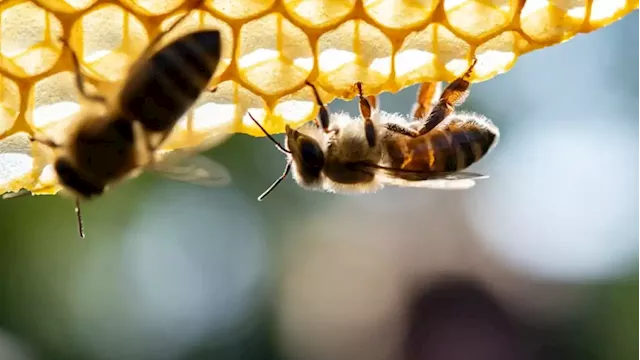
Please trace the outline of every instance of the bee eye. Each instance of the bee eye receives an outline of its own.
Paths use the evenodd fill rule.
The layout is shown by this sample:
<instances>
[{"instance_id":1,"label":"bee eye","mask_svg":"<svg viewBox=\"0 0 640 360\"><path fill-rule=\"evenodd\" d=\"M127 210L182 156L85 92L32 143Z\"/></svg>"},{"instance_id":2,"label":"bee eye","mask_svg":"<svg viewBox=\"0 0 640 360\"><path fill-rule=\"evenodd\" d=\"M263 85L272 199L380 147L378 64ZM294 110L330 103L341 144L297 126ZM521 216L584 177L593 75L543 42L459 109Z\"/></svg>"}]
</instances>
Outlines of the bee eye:
<instances>
[{"instance_id":1,"label":"bee eye","mask_svg":"<svg viewBox=\"0 0 640 360\"><path fill-rule=\"evenodd\" d=\"M304 163L311 166L318 167L322 167L324 164L324 155L321 148L313 141L307 139L301 138L298 143L300 151L300 154Z\"/></svg>"}]
</instances>

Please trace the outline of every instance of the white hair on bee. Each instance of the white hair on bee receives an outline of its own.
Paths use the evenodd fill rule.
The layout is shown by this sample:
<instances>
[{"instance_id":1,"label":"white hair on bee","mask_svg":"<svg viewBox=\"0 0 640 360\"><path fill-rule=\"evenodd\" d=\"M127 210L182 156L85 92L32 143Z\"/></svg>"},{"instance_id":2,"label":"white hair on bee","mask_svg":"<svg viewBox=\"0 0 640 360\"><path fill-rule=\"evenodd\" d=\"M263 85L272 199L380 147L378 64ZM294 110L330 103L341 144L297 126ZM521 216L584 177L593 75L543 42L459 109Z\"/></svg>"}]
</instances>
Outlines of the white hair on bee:
<instances>
[{"instance_id":1,"label":"white hair on bee","mask_svg":"<svg viewBox=\"0 0 640 360\"><path fill-rule=\"evenodd\" d=\"M326 192L344 195L357 195L370 193L374 193L383 188L385 186L380 182L375 179L369 182L363 183L350 184L346 184L330 181L323 175L322 187L315 188L313 190Z\"/></svg>"},{"instance_id":2,"label":"white hair on bee","mask_svg":"<svg viewBox=\"0 0 640 360\"><path fill-rule=\"evenodd\" d=\"M375 192L384 186L375 180L367 182L345 183L332 181L326 174L344 173L348 172L343 167L337 168L331 164L340 164L372 161L377 162L382 154L382 143L378 143L374 148L369 147L363 128L363 122L361 117L354 117L345 112L330 114L330 126L327 132L313 122L302 125L297 131L314 139L320 146L324 154L328 166L319 176L316 182L307 185L303 180L302 174L296 162L292 163L293 179L306 189L334 193L351 194ZM380 120L381 112L373 111L371 117L379 137L383 135L384 131Z\"/></svg>"},{"instance_id":3,"label":"white hair on bee","mask_svg":"<svg viewBox=\"0 0 640 360\"><path fill-rule=\"evenodd\" d=\"M379 111L377 96L364 96L363 83L355 83L359 98L360 116L354 117L344 112L330 113L323 103L315 86L308 81L304 82L313 89L316 105L320 107L316 120L295 129L285 125L285 150L281 150L287 158L287 165L283 174L259 197L260 201L292 171L294 179L302 188L333 193L354 194L373 193L387 185L412 187L448 189L460 189L472 187L476 179L487 178L483 175L464 171L485 156L494 145L499 133L497 128L488 118L476 113L454 112L454 108L463 103L467 96L472 71L478 60L474 58L466 72L441 91L439 82L425 82L419 87L411 115ZM282 148L252 116L252 119L278 147Z\"/></svg>"},{"instance_id":4,"label":"white hair on bee","mask_svg":"<svg viewBox=\"0 0 640 360\"><path fill-rule=\"evenodd\" d=\"M396 124L405 125L411 122L406 115L398 113L389 113L384 111L380 111L379 114L379 118L381 123L394 123Z\"/></svg>"},{"instance_id":5,"label":"white hair on bee","mask_svg":"<svg viewBox=\"0 0 640 360\"><path fill-rule=\"evenodd\" d=\"M453 123L468 124L472 124L478 127L486 130L491 134L495 135L495 138L491 145L490 150L496 146L499 141L500 135L499 129L489 118L482 114L474 112L466 111L461 111L459 112L455 112L446 118L440 126L447 126Z\"/></svg>"}]
</instances>

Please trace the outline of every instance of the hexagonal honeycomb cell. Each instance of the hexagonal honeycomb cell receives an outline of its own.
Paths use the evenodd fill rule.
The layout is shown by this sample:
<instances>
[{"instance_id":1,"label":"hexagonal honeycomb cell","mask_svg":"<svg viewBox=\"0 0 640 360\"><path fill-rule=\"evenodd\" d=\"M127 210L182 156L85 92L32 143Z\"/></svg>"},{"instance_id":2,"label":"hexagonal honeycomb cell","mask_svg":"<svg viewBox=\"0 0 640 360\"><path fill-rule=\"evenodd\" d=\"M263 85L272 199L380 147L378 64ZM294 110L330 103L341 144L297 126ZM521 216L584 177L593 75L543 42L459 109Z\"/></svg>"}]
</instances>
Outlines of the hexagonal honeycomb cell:
<instances>
[{"instance_id":1,"label":"hexagonal honeycomb cell","mask_svg":"<svg viewBox=\"0 0 640 360\"><path fill-rule=\"evenodd\" d=\"M338 24L351 14L356 4L356 0L345 0L341 1L325 0L283 0L287 14L300 23L312 28L326 28Z\"/></svg>"},{"instance_id":2,"label":"hexagonal honeycomb cell","mask_svg":"<svg viewBox=\"0 0 640 360\"><path fill-rule=\"evenodd\" d=\"M563 42L578 34L590 32L610 24L638 8L638 0L258 0L204 0L195 10L193 0L0 0L0 194L26 188L36 194L52 194L60 190L50 166L52 151L27 140L35 132L64 139L67 127L84 105L75 88L72 54L58 39L65 38L77 54L90 92L108 91L126 76L130 66L154 38L189 10L189 17L160 42L160 46L185 33L199 29L216 28L221 31L223 42L222 57L210 84L217 91L203 94L189 113L179 121L162 149L169 150L198 146L215 134L235 133L263 136L249 117L249 113L272 133L283 133L285 124L297 126L315 117L318 110L305 80L315 83L323 100L328 103L337 98L351 99L354 95L353 82L363 81L367 95L396 91L424 80L449 81L463 72L474 56L479 58L471 81L485 81L509 70L522 54Z\"/></svg>"},{"instance_id":3,"label":"hexagonal honeycomb cell","mask_svg":"<svg viewBox=\"0 0 640 360\"><path fill-rule=\"evenodd\" d=\"M379 25L392 29L405 29L413 27L425 22L435 11L440 1L438 0L364 0L363 4L366 13ZM446 7L446 0L444 2Z\"/></svg>"},{"instance_id":4,"label":"hexagonal honeycomb cell","mask_svg":"<svg viewBox=\"0 0 640 360\"><path fill-rule=\"evenodd\" d=\"M337 94L341 97L348 97L352 93L353 85L356 81L362 81L365 85L368 92L378 92L390 79L392 67L392 43L384 33L363 20L349 20L332 31L325 33L318 39L317 48L318 53L317 58L319 75L316 79L318 84L333 94Z\"/></svg>"},{"instance_id":5,"label":"hexagonal honeycomb cell","mask_svg":"<svg viewBox=\"0 0 640 360\"><path fill-rule=\"evenodd\" d=\"M309 77L314 65L314 59L312 49L304 32L278 13L273 13L244 24L241 29L236 56L236 65L243 82L259 93L274 97L278 97L287 94L302 83ZM262 74L271 74L267 78Z\"/></svg>"},{"instance_id":6,"label":"hexagonal honeycomb cell","mask_svg":"<svg viewBox=\"0 0 640 360\"><path fill-rule=\"evenodd\" d=\"M52 68L61 52L61 47L59 43L51 40L62 35L62 25L55 15L34 3L30 2L22 2L16 3L6 2L0 5L2 12L0 22L0 45L1 67L16 77L25 78L36 76Z\"/></svg>"}]
</instances>

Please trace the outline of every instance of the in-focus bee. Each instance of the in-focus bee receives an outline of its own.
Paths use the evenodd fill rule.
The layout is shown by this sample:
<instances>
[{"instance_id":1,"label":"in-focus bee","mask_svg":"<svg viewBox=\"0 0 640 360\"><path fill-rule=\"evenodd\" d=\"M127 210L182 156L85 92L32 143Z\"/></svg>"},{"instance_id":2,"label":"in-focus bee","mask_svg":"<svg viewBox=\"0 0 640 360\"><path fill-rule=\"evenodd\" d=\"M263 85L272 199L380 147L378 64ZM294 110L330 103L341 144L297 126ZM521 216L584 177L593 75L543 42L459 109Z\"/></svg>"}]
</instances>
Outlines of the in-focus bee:
<instances>
[{"instance_id":1,"label":"in-focus bee","mask_svg":"<svg viewBox=\"0 0 640 360\"><path fill-rule=\"evenodd\" d=\"M60 185L76 197L76 210L80 235L84 237L79 201L101 195L109 185L133 176L145 169L156 171L173 179L209 185L220 185L228 182L229 176L225 168L203 156L187 156L206 149L202 147L188 151L174 151L159 161L154 158L161 153L156 151L167 138L180 118L191 108L208 85L217 67L221 54L221 36L218 30L200 30L180 37L154 53L155 45L189 15L189 11L168 29L160 34L151 42L132 66L124 80L111 92L104 94L89 94L85 88L85 82L76 53L71 50L75 71L76 86L85 103L82 109L71 122L71 129L65 137L65 142L58 143L46 138L34 136L33 140L53 148L55 159L53 166ZM205 142L208 147L214 146L214 140ZM194 8L199 7L203 0L198 0ZM61 39L64 45L68 47L67 41ZM215 142L222 140L219 135Z\"/></svg>"},{"instance_id":2,"label":"in-focus bee","mask_svg":"<svg viewBox=\"0 0 640 360\"><path fill-rule=\"evenodd\" d=\"M296 129L286 126L285 146L278 144L252 116L254 121L288 158L284 173L259 197L260 201L268 194L293 170L294 179L303 188L342 193L361 193L374 192L387 185L448 189L466 189L475 185L475 180L487 176L462 171L481 159L498 143L499 130L490 120L479 114L454 112L454 108L464 102L469 92L469 79L476 63L476 58L462 77L456 79L442 91L440 83L423 83L419 88L411 119L378 110L377 96L364 97L361 83L356 84L359 97L360 118L353 118L345 113L330 114L323 104L315 87L309 81L320 109L318 119Z\"/></svg>"}]
</instances>

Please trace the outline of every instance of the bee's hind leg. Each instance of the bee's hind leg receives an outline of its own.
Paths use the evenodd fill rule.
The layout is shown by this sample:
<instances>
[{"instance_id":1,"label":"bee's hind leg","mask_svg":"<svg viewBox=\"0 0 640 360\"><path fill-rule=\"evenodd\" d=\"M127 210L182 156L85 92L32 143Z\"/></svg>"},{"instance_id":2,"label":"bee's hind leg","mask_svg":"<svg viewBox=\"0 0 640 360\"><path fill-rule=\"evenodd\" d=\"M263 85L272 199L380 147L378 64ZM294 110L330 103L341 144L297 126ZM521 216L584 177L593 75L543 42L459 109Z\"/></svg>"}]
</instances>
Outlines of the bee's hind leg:
<instances>
[{"instance_id":1,"label":"bee's hind leg","mask_svg":"<svg viewBox=\"0 0 640 360\"><path fill-rule=\"evenodd\" d=\"M414 138L420 136L419 132L415 130L405 126L395 123L385 123L384 126L387 130L403 135L408 136Z\"/></svg>"},{"instance_id":2,"label":"bee's hind leg","mask_svg":"<svg viewBox=\"0 0 640 360\"><path fill-rule=\"evenodd\" d=\"M444 90L441 95L437 104L432 109L424 123L419 130L420 135L426 134L434 128L440 123L449 115L454 111L454 107L462 104L466 99L469 93L469 88L470 84L469 80L472 73L473 69L477 62L477 58L474 58L470 66L463 76L450 83Z\"/></svg>"},{"instance_id":3,"label":"bee's hind leg","mask_svg":"<svg viewBox=\"0 0 640 360\"><path fill-rule=\"evenodd\" d=\"M418 90L415 103L413 107L411 112L413 120L422 120L426 118L435 103L441 95L442 91L442 86L441 82L426 82L421 84Z\"/></svg>"},{"instance_id":4,"label":"bee's hind leg","mask_svg":"<svg viewBox=\"0 0 640 360\"><path fill-rule=\"evenodd\" d=\"M375 96L363 97L362 84L363 83L359 82L355 84L358 90L359 98L359 106L361 115L364 120L364 125L366 138L368 143L369 147L374 147L376 144L376 130L373 121L371 120L372 110L377 108L377 100Z\"/></svg>"}]
</instances>

